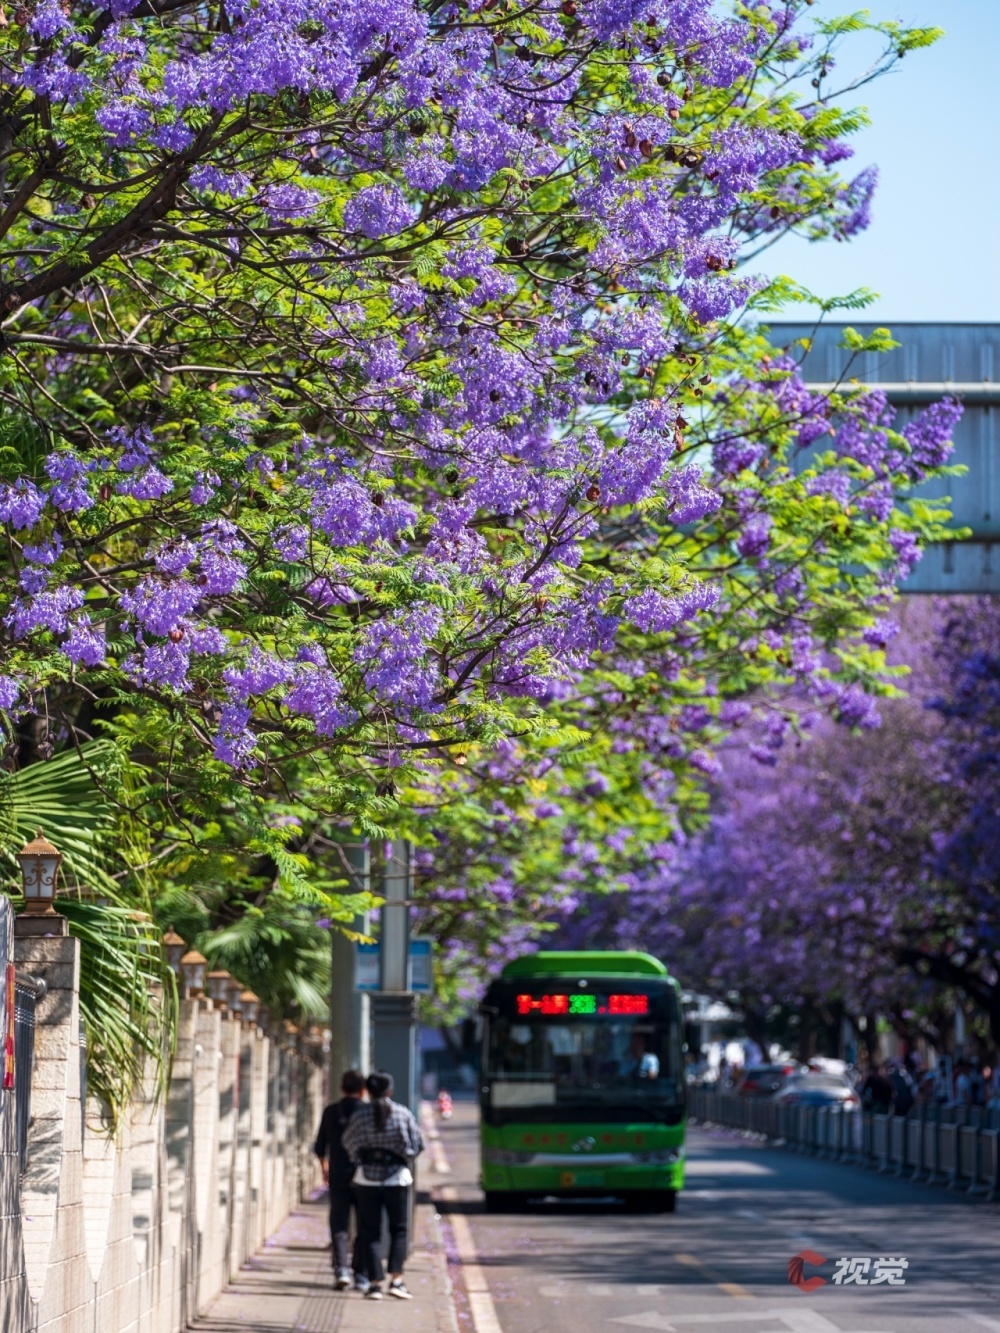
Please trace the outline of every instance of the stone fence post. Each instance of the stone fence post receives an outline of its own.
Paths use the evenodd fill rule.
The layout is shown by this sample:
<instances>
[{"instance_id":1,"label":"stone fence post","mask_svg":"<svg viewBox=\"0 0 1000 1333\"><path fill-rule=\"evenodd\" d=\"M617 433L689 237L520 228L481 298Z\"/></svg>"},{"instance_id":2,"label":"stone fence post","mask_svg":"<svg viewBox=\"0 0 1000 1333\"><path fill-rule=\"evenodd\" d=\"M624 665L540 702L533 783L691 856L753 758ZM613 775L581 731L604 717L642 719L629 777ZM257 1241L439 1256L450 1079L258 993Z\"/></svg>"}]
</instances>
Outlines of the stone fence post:
<instances>
[{"instance_id":1,"label":"stone fence post","mask_svg":"<svg viewBox=\"0 0 1000 1333\"><path fill-rule=\"evenodd\" d=\"M15 1089L0 1092L0 1330L11 1333L182 1333L319 1179L310 1147L322 1105L320 1069L294 1051L288 1038L272 1038L204 998L181 1000L175 1057L165 1095L150 1068L115 1135L108 1133L107 1112L92 1096L81 1106L79 947L60 916L13 917L9 902L0 896L0 979L12 963L19 977L44 981L44 995L37 1001L34 1068L17 1068ZM16 1098L31 1093L25 1166L22 1171L16 1140Z\"/></svg>"}]
</instances>

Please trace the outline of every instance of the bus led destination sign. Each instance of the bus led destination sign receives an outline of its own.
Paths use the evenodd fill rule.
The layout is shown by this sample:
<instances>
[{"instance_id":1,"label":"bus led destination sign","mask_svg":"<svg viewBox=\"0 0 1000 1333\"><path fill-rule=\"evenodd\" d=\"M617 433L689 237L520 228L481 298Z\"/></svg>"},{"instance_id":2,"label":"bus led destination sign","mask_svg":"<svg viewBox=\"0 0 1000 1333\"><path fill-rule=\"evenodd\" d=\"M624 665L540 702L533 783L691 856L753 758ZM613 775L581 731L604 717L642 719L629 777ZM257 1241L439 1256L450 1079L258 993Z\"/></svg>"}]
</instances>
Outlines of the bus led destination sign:
<instances>
[{"instance_id":1,"label":"bus led destination sign","mask_svg":"<svg viewBox=\"0 0 1000 1333\"><path fill-rule=\"evenodd\" d=\"M518 1015L525 1016L536 1013L546 1016L583 1016L612 1015L623 1016L644 1015L649 1013L649 997L645 994L612 994L605 996L575 993L567 994L516 995L516 1006Z\"/></svg>"}]
</instances>

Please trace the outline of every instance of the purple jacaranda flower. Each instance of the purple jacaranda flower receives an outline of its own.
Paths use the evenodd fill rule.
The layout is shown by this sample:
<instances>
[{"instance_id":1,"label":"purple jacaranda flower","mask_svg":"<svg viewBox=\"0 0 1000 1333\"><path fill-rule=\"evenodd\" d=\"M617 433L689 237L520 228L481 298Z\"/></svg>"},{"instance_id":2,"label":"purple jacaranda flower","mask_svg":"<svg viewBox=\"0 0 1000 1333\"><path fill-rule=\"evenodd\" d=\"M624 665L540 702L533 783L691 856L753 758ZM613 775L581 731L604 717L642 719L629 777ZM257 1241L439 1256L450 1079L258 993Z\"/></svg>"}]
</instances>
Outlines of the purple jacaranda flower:
<instances>
[{"instance_id":1,"label":"purple jacaranda flower","mask_svg":"<svg viewBox=\"0 0 1000 1333\"><path fill-rule=\"evenodd\" d=\"M881 726L881 719L875 700L856 683L841 689L836 700L838 718L844 725L866 729L873 729Z\"/></svg>"},{"instance_id":2,"label":"purple jacaranda flower","mask_svg":"<svg viewBox=\"0 0 1000 1333\"><path fill-rule=\"evenodd\" d=\"M15 600L3 622L10 628L13 639L20 639L38 630L46 630L55 634L65 634L69 627L69 614L83 604L84 596L81 590L68 587L61 587L53 590L41 592L32 597Z\"/></svg>"},{"instance_id":3,"label":"purple jacaranda flower","mask_svg":"<svg viewBox=\"0 0 1000 1333\"><path fill-rule=\"evenodd\" d=\"M252 714L250 708L244 705L231 703L224 706L220 711L219 727L213 739L213 750L215 757L232 768L239 769L249 766L252 761L252 753L258 738L249 725Z\"/></svg>"},{"instance_id":4,"label":"purple jacaranda flower","mask_svg":"<svg viewBox=\"0 0 1000 1333\"><path fill-rule=\"evenodd\" d=\"M201 595L199 589L189 582L181 579L164 579L148 576L139 580L135 586L122 594L120 604L123 610L134 617L146 629L157 635L165 635L179 627L180 623L197 605Z\"/></svg>"},{"instance_id":5,"label":"purple jacaranda flower","mask_svg":"<svg viewBox=\"0 0 1000 1333\"><path fill-rule=\"evenodd\" d=\"M414 216L401 191L395 186L377 185L363 188L349 200L344 209L344 223L348 230L360 232L371 240L397 234L410 225Z\"/></svg>"},{"instance_id":6,"label":"purple jacaranda flower","mask_svg":"<svg viewBox=\"0 0 1000 1333\"><path fill-rule=\"evenodd\" d=\"M245 661L240 665L229 665L223 672L223 678L232 699L245 704L251 695L261 695L288 681L293 673L292 665L255 646L250 651Z\"/></svg>"},{"instance_id":7,"label":"purple jacaranda flower","mask_svg":"<svg viewBox=\"0 0 1000 1333\"><path fill-rule=\"evenodd\" d=\"M200 507L206 505L214 496L220 484L220 478L216 473L210 471L198 473L191 487L190 496L193 503Z\"/></svg>"},{"instance_id":8,"label":"purple jacaranda flower","mask_svg":"<svg viewBox=\"0 0 1000 1333\"><path fill-rule=\"evenodd\" d=\"M720 596L720 589L712 584L699 583L681 592L665 595L653 589L646 589L641 593L626 600L623 610L626 617L645 633L659 633L671 629L695 616L699 611L706 610L715 605Z\"/></svg>"},{"instance_id":9,"label":"purple jacaranda flower","mask_svg":"<svg viewBox=\"0 0 1000 1333\"><path fill-rule=\"evenodd\" d=\"M49 566L55 564L63 552L64 546L61 536L56 531L51 537L34 544L26 544L23 548L22 553L25 559L34 564Z\"/></svg>"},{"instance_id":10,"label":"purple jacaranda flower","mask_svg":"<svg viewBox=\"0 0 1000 1333\"><path fill-rule=\"evenodd\" d=\"M72 451L67 450L49 454L46 460L46 471L53 484L49 492L49 498L56 509L69 513L80 513L90 508L94 503L86 483L87 476L95 470L95 462L91 460L85 463Z\"/></svg>"},{"instance_id":11,"label":"purple jacaranda flower","mask_svg":"<svg viewBox=\"0 0 1000 1333\"><path fill-rule=\"evenodd\" d=\"M770 542L770 532L773 522L771 516L765 513L758 512L751 515L737 541L737 549L742 556L746 558L758 557L766 551Z\"/></svg>"},{"instance_id":12,"label":"purple jacaranda flower","mask_svg":"<svg viewBox=\"0 0 1000 1333\"><path fill-rule=\"evenodd\" d=\"M15 531L33 528L41 516L45 506L45 497L31 481L22 478L8 485L0 485L0 523L6 523Z\"/></svg>"},{"instance_id":13,"label":"purple jacaranda flower","mask_svg":"<svg viewBox=\"0 0 1000 1333\"><path fill-rule=\"evenodd\" d=\"M61 650L71 661L88 666L97 666L104 662L106 656L105 625L94 626L89 615L84 614L77 617L72 623L69 635L61 644Z\"/></svg>"},{"instance_id":14,"label":"purple jacaranda flower","mask_svg":"<svg viewBox=\"0 0 1000 1333\"><path fill-rule=\"evenodd\" d=\"M683 524L695 522L716 511L722 503L720 496L703 484L701 469L693 464L682 467L671 473L667 480L667 493L670 504L670 515L673 522Z\"/></svg>"}]
</instances>

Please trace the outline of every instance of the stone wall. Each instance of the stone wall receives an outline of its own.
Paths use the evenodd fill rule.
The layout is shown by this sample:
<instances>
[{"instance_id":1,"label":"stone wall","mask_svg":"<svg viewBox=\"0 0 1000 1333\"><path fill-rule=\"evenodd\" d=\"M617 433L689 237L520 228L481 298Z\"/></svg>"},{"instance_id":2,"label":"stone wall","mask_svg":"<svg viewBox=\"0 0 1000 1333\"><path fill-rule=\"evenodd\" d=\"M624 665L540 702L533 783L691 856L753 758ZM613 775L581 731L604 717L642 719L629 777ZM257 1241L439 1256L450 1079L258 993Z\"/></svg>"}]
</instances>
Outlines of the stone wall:
<instances>
[{"instance_id":1,"label":"stone wall","mask_svg":"<svg viewBox=\"0 0 1000 1333\"><path fill-rule=\"evenodd\" d=\"M0 968L12 944L17 973L43 979L48 989L37 1005L34 1070L16 1069L16 1089L0 1093L0 1330L10 1333L179 1333L218 1293L319 1178L311 1149L324 1093L322 1071L288 1047L205 1000L183 1000L169 1089L158 1097L155 1071L151 1070L116 1138L108 1137L98 1105L81 1106L78 943L68 936L24 936L11 921L9 903L0 897ZM30 1079L31 1108L26 1166L20 1170L15 1133L15 1100Z\"/></svg>"}]
</instances>

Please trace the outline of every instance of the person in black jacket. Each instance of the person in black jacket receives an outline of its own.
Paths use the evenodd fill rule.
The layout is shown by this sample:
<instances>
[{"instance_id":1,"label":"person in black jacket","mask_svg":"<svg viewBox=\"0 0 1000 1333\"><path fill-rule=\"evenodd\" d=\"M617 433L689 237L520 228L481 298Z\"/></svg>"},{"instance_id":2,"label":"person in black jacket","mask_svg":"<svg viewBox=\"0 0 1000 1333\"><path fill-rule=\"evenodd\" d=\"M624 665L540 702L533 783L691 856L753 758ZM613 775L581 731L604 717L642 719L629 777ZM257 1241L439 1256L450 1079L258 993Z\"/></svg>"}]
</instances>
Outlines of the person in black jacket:
<instances>
[{"instance_id":1,"label":"person in black jacket","mask_svg":"<svg viewBox=\"0 0 1000 1333\"><path fill-rule=\"evenodd\" d=\"M342 1099L324 1108L314 1148L316 1155L320 1158L324 1183L328 1186L330 1199L330 1222L336 1290L345 1291L354 1284L363 1292L369 1284L361 1272L362 1265L355 1261L353 1268L356 1275L353 1279L349 1239L350 1211L356 1204L351 1182L354 1166L342 1145L342 1137L351 1117L361 1104L365 1089L365 1080L357 1070L349 1070L341 1078Z\"/></svg>"}]
</instances>

